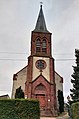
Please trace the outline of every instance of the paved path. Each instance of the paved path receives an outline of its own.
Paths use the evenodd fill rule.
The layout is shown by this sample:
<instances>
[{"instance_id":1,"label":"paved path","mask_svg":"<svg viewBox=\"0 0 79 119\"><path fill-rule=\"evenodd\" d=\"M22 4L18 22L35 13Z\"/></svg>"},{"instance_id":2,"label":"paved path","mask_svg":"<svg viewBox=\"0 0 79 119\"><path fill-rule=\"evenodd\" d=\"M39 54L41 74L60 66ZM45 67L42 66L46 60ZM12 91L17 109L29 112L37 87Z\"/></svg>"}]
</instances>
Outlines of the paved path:
<instances>
[{"instance_id":1,"label":"paved path","mask_svg":"<svg viewBox=\"0 0 79 119\"><path fill-rule=\"evenodd\" d=\"M68 117L68 114L63 115L65 116L53 117L42 117L39 119L68 119L69 115Z\"/></svg>"}]
</instances>

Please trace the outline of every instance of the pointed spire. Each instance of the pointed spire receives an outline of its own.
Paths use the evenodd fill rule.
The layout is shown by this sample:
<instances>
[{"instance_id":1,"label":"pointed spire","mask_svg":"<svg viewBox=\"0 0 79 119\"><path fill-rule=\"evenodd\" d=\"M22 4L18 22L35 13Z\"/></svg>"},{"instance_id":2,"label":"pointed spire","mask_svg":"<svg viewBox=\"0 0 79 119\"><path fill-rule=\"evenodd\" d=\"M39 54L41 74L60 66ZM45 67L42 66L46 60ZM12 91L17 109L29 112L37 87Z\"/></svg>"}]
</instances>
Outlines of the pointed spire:
<instances>
[{"instance_id":1,"label":"pointed spire","mask_svg":"<svg viewBox=\"0 0 79 119\"><path fill-rule=\"evenodd\" d=\"M42 3L40 6L40 10L37 21L36 26L34 31L39 32L49 32L46 27L45 18L44 17L42 7Z\"/></svg>"}]
</instances>

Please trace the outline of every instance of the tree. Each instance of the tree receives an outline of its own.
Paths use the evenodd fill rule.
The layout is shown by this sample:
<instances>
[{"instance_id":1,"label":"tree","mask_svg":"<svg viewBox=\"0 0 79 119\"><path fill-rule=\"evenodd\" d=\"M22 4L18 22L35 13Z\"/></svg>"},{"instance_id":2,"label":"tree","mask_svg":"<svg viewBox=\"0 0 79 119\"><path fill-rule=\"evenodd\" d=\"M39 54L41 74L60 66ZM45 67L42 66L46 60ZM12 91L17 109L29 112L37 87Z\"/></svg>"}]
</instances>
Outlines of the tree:
<instances>
[{"instance_id":1,"label":"tree","mask_svg":"<svg viewBox=\"0 0 79 119\"><path fill-rule=\"evenodd\" d=\"M75 49L75 53L76 61L76 66L73 66L73 70L74 70L73 74L71 75L73 79L71 79L71 83L73 84L73 89L70 89L71 93L70 95L71 95L73 101L75 101L79 100L79 49Z\"/></svg>"},{"instance_id":2,"label":"tree","mask_svg":"<svg viewBox=\"0 0 79 119\"><path fill-rule=\"evenodd\" d=\"M59 109L60 113L64 112L64 101L63 92L60 90L58 90L58 97L59 105Z\"/></svg>"},{"instance_id":3,"label":"tree","mask_svg":"<svg viewBox=\"0 0 79 119\"><path fill-rule=\"evenodd\" d=\"M21 85L20 87L16 89L15 98L24 98L24 93L22 89L21 90Z\"/></svg>"}]
</instances>

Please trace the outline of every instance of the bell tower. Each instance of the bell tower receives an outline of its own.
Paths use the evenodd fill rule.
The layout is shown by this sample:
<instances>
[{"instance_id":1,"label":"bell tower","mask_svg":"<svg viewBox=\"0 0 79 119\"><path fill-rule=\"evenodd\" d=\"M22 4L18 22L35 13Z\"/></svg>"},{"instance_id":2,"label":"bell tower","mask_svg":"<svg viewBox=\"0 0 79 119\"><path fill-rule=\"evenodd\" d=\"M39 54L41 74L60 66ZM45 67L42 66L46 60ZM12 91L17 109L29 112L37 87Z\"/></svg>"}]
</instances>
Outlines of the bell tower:
<instances>
[{"instance_id":1,"label":"bell tower","mask_svg":"<svg viewBox=\"0 0 79 119\"><path fill-rule=\"evenodd\" d=\"M47 29L44 17L42 8L42 4L40 7L40 10L37 21L35 28L32 32L31 41L31 55L35 55L38 56L36 55L40 56L38 55L43 56L49 56L50 58L51 54L51 34Z\"/></svg>"},{"instance_id":2,"label":"bell tower","mask_svg":"<svg viewBox=\"0 0 79 119\"><path fill-rule=\"evenodd\" d=\"M46 116L47 113L47 116L55 116L56 114L57 107L56 104L56 91L55 78L54 61L53 57L52 56L52 52L51 35L52 35L47 29L45 20L43 12L42 5L40 5L40 9L38 17L35 28L32 32L31 35L31 54L28 58L27 73L27 77L25 87L25 96L26 94L27 98L31 98L38 99L40 103L40 110L42 111L41 114L42 116Z\"/></svg>"}]
</instances>

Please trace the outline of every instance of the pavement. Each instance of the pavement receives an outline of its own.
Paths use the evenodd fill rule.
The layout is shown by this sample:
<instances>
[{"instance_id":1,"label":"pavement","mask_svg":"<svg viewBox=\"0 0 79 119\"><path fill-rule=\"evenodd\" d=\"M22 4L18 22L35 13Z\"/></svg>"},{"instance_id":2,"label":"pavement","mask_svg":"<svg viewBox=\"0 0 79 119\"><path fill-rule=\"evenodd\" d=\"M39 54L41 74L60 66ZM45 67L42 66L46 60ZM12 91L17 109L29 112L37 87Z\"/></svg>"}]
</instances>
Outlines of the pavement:
<instances>
[{"instance_id":1,"label":"pavement","mask_svg":"<svg viewBox=\"0 0 79 119\"><path fill-rule=\"evenodd\" d=\"M68 117L68 114L64 114L66 115L55 117L40 117L40 119L68 119L69 115Z\"/></svg>"}]
</instances>

